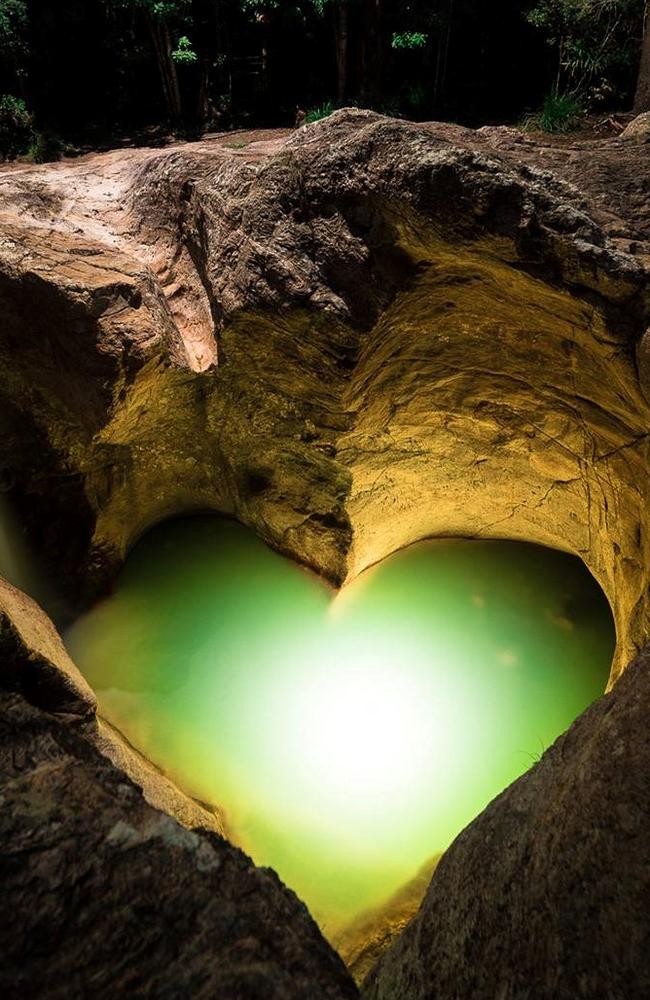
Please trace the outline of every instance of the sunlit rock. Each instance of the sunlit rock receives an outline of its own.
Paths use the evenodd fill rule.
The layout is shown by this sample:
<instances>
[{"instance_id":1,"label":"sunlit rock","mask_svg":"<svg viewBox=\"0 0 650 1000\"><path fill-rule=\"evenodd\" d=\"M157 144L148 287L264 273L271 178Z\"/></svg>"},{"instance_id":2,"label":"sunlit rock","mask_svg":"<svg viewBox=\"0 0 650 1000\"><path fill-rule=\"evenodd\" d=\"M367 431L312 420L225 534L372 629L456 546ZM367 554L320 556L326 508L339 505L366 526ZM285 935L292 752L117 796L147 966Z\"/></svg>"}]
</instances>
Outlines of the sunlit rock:
<instances>
[{"instance_id":1,"label":"sunlit rock","mask_svg":"<svg viewBox=\"0 0 650 1000\"><path fill-rule=\"evenodd\" d=\"M398 123L369 113L343 111L294 135L236 154L217 143L110 154L88 163L1 177L5 203L0 296L5 316L0 351L12 376L0 379L0 398L24 416L3 444L4 463L18 468L14 493L51 559L63 558L78 595L106 582L140 533L158 520L194 508L233 514L283 551L339 582L416 538L438 534L525 539L561 548L583 557L612 602L620 641L613 677L648 636L646 477L649 411L632 358L648 320L647 277L640 261L607 242L575 188L524 162L528 145L517 146L519 163L485 148L485 135L468 150L470 131ZM61 211L63 193L70 184L84 192L72 214ZM112 197L99 199L97 179L110 173ZM54 530L42 530L46 505ZM28 464L38 441L39 467ZM38 211L29 189L39 183ZM198 360L196 343L212 344Z\"/></svg>"}]
</instances>

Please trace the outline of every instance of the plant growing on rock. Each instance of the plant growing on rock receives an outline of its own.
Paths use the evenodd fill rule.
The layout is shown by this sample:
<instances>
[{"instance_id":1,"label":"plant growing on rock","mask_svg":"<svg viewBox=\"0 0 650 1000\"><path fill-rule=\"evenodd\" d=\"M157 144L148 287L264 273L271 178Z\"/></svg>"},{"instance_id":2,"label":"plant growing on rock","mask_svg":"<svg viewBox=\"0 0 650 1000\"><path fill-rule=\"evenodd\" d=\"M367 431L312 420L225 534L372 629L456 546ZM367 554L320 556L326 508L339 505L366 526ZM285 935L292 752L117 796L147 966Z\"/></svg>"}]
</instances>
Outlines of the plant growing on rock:
<instances>
[{"instance_id":1,"label":"plant growing on rock","mask_svg":"<svg viewBox=\"0 0 650 1000\"><path fill-rule=\"evenodd\" d=\"M305 117L305 123L310 123L322 120L330 116L334 112L335 108L333 101L327 101L320 105L308 110Z\"/></svg>"}]
</instances>

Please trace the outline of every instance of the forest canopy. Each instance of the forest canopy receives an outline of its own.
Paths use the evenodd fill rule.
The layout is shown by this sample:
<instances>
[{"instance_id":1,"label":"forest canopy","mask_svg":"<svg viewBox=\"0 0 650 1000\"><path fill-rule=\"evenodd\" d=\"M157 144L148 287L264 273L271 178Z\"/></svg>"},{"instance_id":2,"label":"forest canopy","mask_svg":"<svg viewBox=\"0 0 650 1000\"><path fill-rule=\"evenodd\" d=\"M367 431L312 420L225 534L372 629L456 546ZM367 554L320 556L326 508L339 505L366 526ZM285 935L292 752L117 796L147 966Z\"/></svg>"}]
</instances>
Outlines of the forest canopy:
<instances>
[{"instance_id":1,"label":"forest canopy","mask_svg":"<svg viewBox=\"0 0 650 1000\"><path fill-rule=\"evenodd\" d=\"M342 105L357 105L418 120L441 119L476 125L492 122L515 122L542 109L542 125L551 129L565 128L584 111L630 107L637 89L644 32L645 0L411 0L391 0L0 0L0 156L13 156L31 149L34 159L47 158L68 143L102 145L120 137L174 132L187 135L239 127L291 125L298 117L317 118Z\"/></svg>"}]
</instances>

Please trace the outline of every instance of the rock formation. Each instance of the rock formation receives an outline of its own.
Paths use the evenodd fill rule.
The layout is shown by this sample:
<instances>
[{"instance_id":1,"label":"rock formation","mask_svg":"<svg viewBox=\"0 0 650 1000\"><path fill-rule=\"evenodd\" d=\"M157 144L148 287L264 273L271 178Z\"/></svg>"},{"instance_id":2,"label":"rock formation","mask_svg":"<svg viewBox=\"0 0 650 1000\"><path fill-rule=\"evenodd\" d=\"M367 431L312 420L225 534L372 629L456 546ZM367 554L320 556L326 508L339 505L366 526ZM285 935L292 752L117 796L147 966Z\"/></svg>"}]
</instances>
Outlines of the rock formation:
<instances>
[{"instance_id":1,"label":"rock formation","mask_svg":"<svg viewBox=\"0 0 650 1000\"><path fill-rule=\"evenodd\" d=\"M650 839L648 835L650 746L650 654L647 650L626 671L613 690L590 707L529 772L506 790L457 838L440 861L419 914L365 982L364 1000L432 1000L442 998L564 1000L607 997L611 1000L644 1000L650 993Z\"/></svg>"},{"instance_id":2,"label":"rock formation","mask_svg":"<svg viewBox=\"0 0 650 1000\"><path fill-rule=\"evenodd\" d=\"M430 535L520 538L580 554L602 585L613 606L620 643L614 676L648 636L646 476L649 415L634 354L650 321L646 260L650 221L619 219L616 242L606 237L577 189L526 161L529 145L513 142L511 132L408 125L363 112L341 112L322 123L231 151L222 140L160 150L122 152L44 168L12 168L1 174L0 355L0 412L7 429L0 458L39 548L77 601L108 581L138 535L158 519L189 510L208 509L233 514L279 548L339 582L411 541Z\"/></svg>"},{"instance_id":3,"label":"rock formation","mask_svg":"<svg viewBox=\"0 0 650 1000\"><path fill-rule=\"evenodd\" d=\"M645 112L640 114L628 124L621 134L622 139L634 140L638 142L646 142L650 141L650 112Z\"/></svg>"},{"instance_id":4,"label":"rock formation","mask_svg":"<svg viewBox=\"0 0 650 1000\"><path fill-rule=\"evenodd\" d=\"M510 129L408 124L361 111L343 111L297 132L224 137L160 150L125 150L42 167L10 166L0 170L0 486L23 518L29 539L61 600L52 610L63 622L110 584L134 540L155 522L175 514L207 509L234 515L275 547L339 583L410 542L429 536L515 538L557 547L582 557L612 603L618 638L611 684L650 637L648 482L650 394L650 165L644 145L624 139L544 143ZM11 957L14 972L34 958L42 928L55 927L34 968L64 984L72 968L69 950L93 919L83 968L97 967L98 994L153 985L149 995L348 996L353 987L295 900L211 834L185 834L159 807L189 826L220 828L221 816L177 792L92 714L92 699L43 623L30 633L38 612L8 590L2 600L4 737L22 748L16 757L5 745L4 838L13 846L6 882L19 912L37 886L46 918L29 913ZM614 850L637 851L636 815L624 781L600 796L595 751L584 777L601 872ZM439 918L435 887L415 925L372 982L377 997L399 996L399 976L421 991L431 968L429 911ZM530 827L515 828L518 796L552 800L558 786L574 790L580 754L562 770L571 735L528 780L514 786L503 878L530 839ZM565 898L563 858L579 861L585 885L591 879L585 856L566 853L578 830L571 811L553 827L557 854L530 853L531 877ZM152 930L139 979L129 978L141 957L120 927L131 877ZM560 925L548 934L536 921L535 953L574 975ZM622 913L619 903L570 885L581 897L601 900L602 916L574 908L586 938ZM438 976L448 994L468 1000L480 980L453 980L456 958L450 950ZM498 947L511 946L521 923L500 924L497 872L488 925L504 931ZM631 690L644 674L639 664L605 705L633 705ZM473 825L432 884L451 885ZM571 980L578 996L591 997L604 967L596 961L594 977ZM173 938L174 964L169 990L160 977L161 956ZM73 921L80 883L98 898ZM493 994L505 998L528 995L511 976ZM119 873L111 910L95 908L115 872ZM583 724L588 750L601 706ZM260 929L273 912L278 934L266 940ZM167 922L178 906L182 931L172 935ZM147 870L138 851L145 842L153 860ZM607 955L623 943L616 925ZM125 949L123 962L112 972L105 966ZM500 963L501 953L487 949L484 961ZM38 869L41 848L54 867ZM624 743L625 761L642 747Z\"/></svg>"},{"instance_id":5,"label":"rock formation","mask_svg":"<svg viewBox=\"0 0 650 1000\"><path fill-rule=\"evenodd\" d=\"M271 871L260 869L219 835L220 819L189 799L96 724L93 696L68 659L49 622L28 599L5 586L0 593L3 615L12 614L13 627L0 622L0 875L3 903L0 914L0 992L5 998L178 997L265 1000L344 1000L358 994L341 961L326 943L305 908Z\"/></svg>"},{"instance_id":6,"label":"rock formation","mask_svg":"<svg viewBox=\"0 0 650 1000\"><path fill-rule=\"evenodd\" d=\"M341 932L333 942L356 982L360 984L366 979L384 953L395 943L417 913L429 886L432 875L440 859L440 855L436 855L422 866L411 880L388 899L385 904L363 913Z\"/></svg>"}]
</instances>

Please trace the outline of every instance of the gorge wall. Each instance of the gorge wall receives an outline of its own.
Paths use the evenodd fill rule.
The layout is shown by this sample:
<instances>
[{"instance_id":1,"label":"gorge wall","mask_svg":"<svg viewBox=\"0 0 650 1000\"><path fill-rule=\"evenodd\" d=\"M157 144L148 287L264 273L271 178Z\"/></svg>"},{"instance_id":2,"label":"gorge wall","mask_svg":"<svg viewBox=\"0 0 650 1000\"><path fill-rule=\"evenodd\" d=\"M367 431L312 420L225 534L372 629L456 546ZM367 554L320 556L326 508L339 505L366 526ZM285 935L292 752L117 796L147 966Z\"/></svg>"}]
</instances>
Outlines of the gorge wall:
<instances>
[{"instance_id":1,"label":"gorge wall","mask_svg":"<svg viewBox=\"0 0 650 1000\"><path fill-rule=\"evenodd\" d=\"M154 522L185 510L211 509L235 515L275 546L340 583L405 544L430 535L518 538L562 548L583 557L612 602L619 636L616 673L648 636L647 529L643 486L648 454L648 408L635 355L648 322L647 278L642 255L622 252L589 217L578 191L549 174L493 152L463 148L468 132L411 126L360 112L341 112L322 124L234 151L209 142L167 151L133 151L51 167L6 172L2 182L3 423L10 430L1 447L11 489L58 574L73 578L84 593L110 579L133 541ZM73 532L62 523L74 508Z\"/></svg>"},{"instance_id":2,"label":"gorge wall","mask_svg":"<svg viewBox=\"0 0 650 1000\"><path fill-rule=\"evenodd\" d=\"M593 149L545 148L511 130L410 125L361 111L343 111L293 134L252 135L235 144L226 136L164 150L126 150L43 167L13 167L0 171L0 481L59 595L51 610L63 622L109 585L138 535L163 518L196 509L234 515L275 547L339 585L406 544L428 536L523 539L580 555L612 604L619 639L611 683L650 638L648 486L650 383L646 332L650 326L650 215L639 207L648 191L648 167L641 148L620 139L593 142Z\"/></svg>"}]
</instances>

